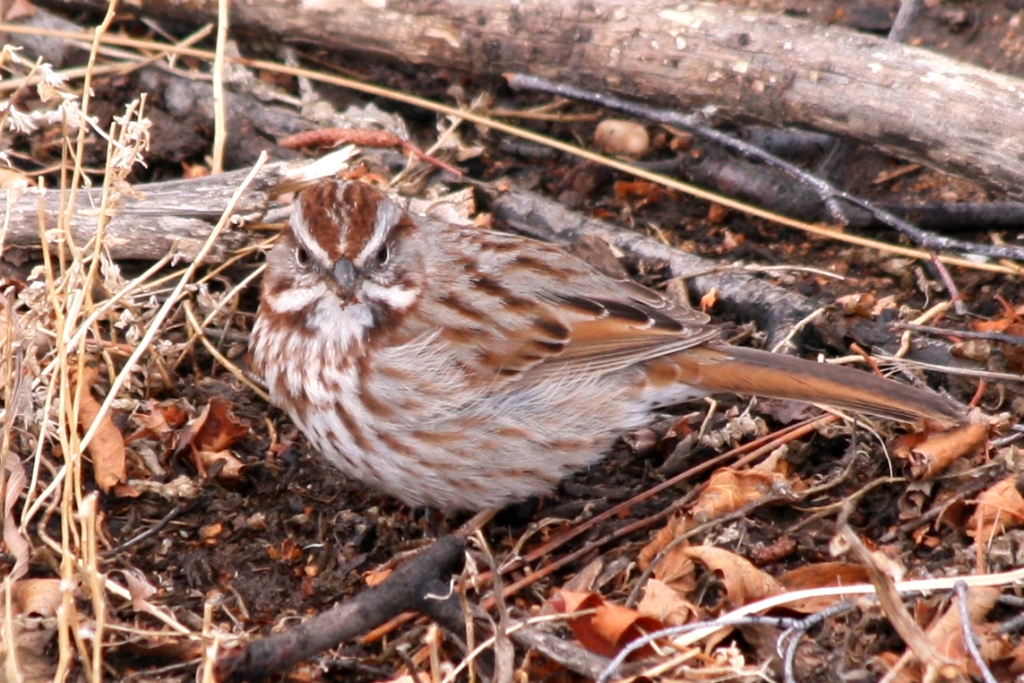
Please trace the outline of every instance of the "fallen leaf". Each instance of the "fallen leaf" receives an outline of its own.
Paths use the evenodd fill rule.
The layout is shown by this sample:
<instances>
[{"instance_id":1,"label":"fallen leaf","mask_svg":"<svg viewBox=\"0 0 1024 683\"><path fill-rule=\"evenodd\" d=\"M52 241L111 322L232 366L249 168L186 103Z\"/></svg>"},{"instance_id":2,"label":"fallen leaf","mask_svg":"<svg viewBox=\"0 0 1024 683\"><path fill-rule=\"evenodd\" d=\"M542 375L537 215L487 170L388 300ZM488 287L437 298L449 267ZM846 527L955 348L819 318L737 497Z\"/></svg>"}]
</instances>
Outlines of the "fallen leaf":
<instances>
[{"instance_id":1,"label":"fallen leaf","mask_svg":"<svg viewBox=\"0 0 1024 683\"><path fill-rule=\"evenodd\" d=\"M782 593L783 588L773 577L759 570L750 562L744 558L727 550L711 546L693 546L685 549L684 554L694 561L704 566L709 572L713 572L721 579L724 591L723 601L713 609L734 609L758 600Z\"/></svg>"},{"instance_id":2,"label":"fallen leaf","mask_svg":"<svg viewBox=\"0 0 1024 683\"><path fill-rule=\"evenodd\" d=\"M11 591L13 614L48 618L56 616L62 600L59 578L30 578L18 581L13 584Z\"/></svg>"},{"instance_id":3,"label":"fallen leaf","mask_svg":"<svg viewBox=\"0 0 1024 683\"><path fill-rule=\"evenodd\" d=\"M788 492L797 488L792 482L784 461L779 457L770 457L756 467L745 469L721 468L711 475L703 493L689 509L695 523L700 524L723 516L767 497L774 492Z\"/></svg>"},{"instance_id":4,"label":"fallen leaf","mask_svg":"<svg viewBox=\"0 0 1024 683\"><path fill-rule=\"evenodd\" d=\"M714 308L717 301L717 288L713 287L701 297L699 305L702 312L707 312Z\"/></svg>"},{"instance_id":5,"label":"fallen leaf","mask_svg":"<svg viewBox=\"0 0 1024 683\"><path fill-rule=\"evenodd\" d=\"M984 545L990 543L993 538L1008 528L1024 526L1024 499L1018 486L1024 483L1015 475L1011 475L996 483L978 496L978 503L974 513L967 524L966 533L975 539L975 542Z\"/></svg>"},{"instance_id":6,"label":"fallen leaf","mask_svg":"<svg viewBox=\"0 0 1024 683\"><path fill-rule=\"evenodd\" d=\"M928 639L949 664L952 671L959 672L968 671L971 676L977 678L979 672L972 658L967 655L963 638L963 624L961 618L958 599L954 597L943 615L938 618L925 632ZM1002 591L1001 587L972 587L967 590L967 605L968 619L975 637L978 641L983 660L990 661L1003 658L1009 653L1008 643L997 636L994 629L986 628L979 628L988 612L994 607ZM940 680L944 677L941 672L931 672L925 671L923 680Z\"/></svg>"},{"instance_id":7,"label":"fallen leaf","mask_svg":"<svg viewBox=\"0 0 1024 683\"><path fill-rule=\"evenodd\" d=\"M154 608L149 599L158 593L158 589L151 583L146 578L139 569L129 568L122 571L134 610L152 612Z\"/></svg>"},{"instance_id":8,"label":"fallen leaf","mask_svg":"<svg viewBox=\"0 0 1024 683\"><path fill-rule=\"evenodd\" d=\"M86 366L76 385L81 387L78 418L80 427L85 433L99 419L99 425L86 449L92 459L95 482L105 492L109 492L115 485L127 482L126 463L126 452L123 437L114 424L109 411L100 418L99 414L101 405L93 395L90 389L98 379L99 373L95 367Z\"/></svg>"},{"instance_id":9,"label":"fallen leaf","mask_svg":"<svg viewBox=\"0 0 1024 683\"><path fill-rule=\"evenodd\" d=\"M723 205L713 202L709 204L706 218L709 223L714 224L722 224L728 219L731 214L730 210Z\"/></svg>"},{"instance_id":10,"label":"fallen leaf","mask_svg":"<svg viewBox=\"0 0 1024 683\"><path fill-rule=\"evenodd\" d=\"M156 439L166 446L169 446L175 431L187 422L187 415L183 409L172 403L161 405L151 399L148 403L146 412L138 412L132 416L134 421L140 425L140 429L125 438L125 443L129 444L140 439Z\"/></svg>"},{"instance_id":11,"label":"fallen leaf","mask_svg":"<svg viewBox=\"0 0 1024 683\"><path fill-rule=\"evenodd\" d=\"M839 305L842 312L845 315L869 319L874 319L873 309L878 302L875 296L869 293L854 293L848 295L840 296L834 302Z\"/></svg>"},{"instance_id":12,"label":"fallen leaf","mask_svg":"<svg viewBox=\"0 0 1024 683\"><path fill-rule=\"evenodd\" d=\"M245 464L230 451L224 450L215 452L209 451L199 451L195 453L195 461L197 469L201 476L206 477L212 474L218 481L225 482L239 481Z\"/></svg>"},{"instance_id":13,"label":"fallen leaf","mask_svg":"<svg viewBox=\"0 0 1024 683\"><path fill-rule=\"evenodd\" d=\"M821 562L798 567L779 576L777 581L788 591L795 591L819 588L850 586L848 585L868 583L870 579L866 570L862 565L843 562ZM833 596L824 596L816 598L808 598L787 604L787 608L806 614L817 613L846 597L838 594Z\"/></svg>"},{"instance_id":14,"label":"fallen leaf","mask_svg":"<svg viewBox=\"0 0 1024 683\"><path fill-rule=\"evenodd\" d=\"M18 518L13 512L14 507L23 491L28 487L28 476L17 450L9 449L6 454L6 481L2 493L3 528L2 537L7 552L14 561L13 566L8 571L7 580L12 583L16 582L28 572L31 555L31 546L19 527Z\"/></svg>"},{"instance_id":15,"label":"fallen leaf","mask_svg":"<svg viewBox=\"0 0 1024 683\"><path fill-rule=\"evenodd\" d=\"M625 645L645 634L665 628L660 621L631 609L605 601L603 597L594 593L580 593L562 590L551 602L556 611L565 614L586 612L569 618L568 625L579 642L588 650L607 657L615 656ZM630 659L640 659L654 654L653 648L647 646L632 653Z\"/></svg>"},{"instance_id":16,"label":"fallen leaf","mask_svg":"<svg viewBox=\"0 0 1024 683\"><path fill-rule=\"evenodd\" d=\"M669 627L689 623L697 619L702 612L697 606L682 597L679 591L665 583L655 578L650 578L644 586L644 594L637 607L638 612L655 619Z\"/></svg>"},{"instance_id":17,"label":"fallen leaf","mask_svg":"<svg viewBox=\"0 0 1024 683\"><path fill-rule=\"evenodd\" d=\"M238 481L245 465L228 449L249 433L249 425L234 416L230 402L218 397L213 397L197 418L190 423L184 431L192 454L192 460L199 474L205 478L212 474L218 481L225 482Z\"/></svg>"},{"instance_id":18,"label":"fallen leaf","mask_svg":"<svg viewBox=\"0 0 1024 683\"><path fill-rule=\"evenodd\" d=\"M946 432L934 434L909 434L898 440L893 450L895 455L908 461L911 473L914 478L921 479L931 478L942 472L958 459L970 454L985 444L988 433L988 426L980 422L973 422Z\"/></svg>"},{"instance_id":19,"label":"fallen leaf","mask_svg":"<svg viewBox=\"0 0 1024 683\"><path fill-rule=\"evenodd\" d=\"M249 426L234 416L230 402L220 397L213 397L197 419L194 428L191 444L196 450L217 451L222 451L232 446L249 433Z\"/></svg>"},{"instance_id":20,"label":"fallen leaf","mask_svg":"<svg viewBox=\"0 0 1024 683\"><path fill-rule=\"evenodd\" d=\"M601 557L597 557L571 578L563 585L562 590L566 590L578 592L585 592L593 589L595 583L604 569L605 564Z\"/></svg>"},{"instance_id":21,"label":"fallen leaf","mask_svg":"<svg viewBox=\"0 0 1024 683\"><path fill-rule=\"evenodd\" d=\"M690 526L686 518L679 517L669 521L638 554L638 566L645 572L652 563L657 562L652 572L653 576L683 594L687 593L695 587L694 575L695 569L693 562L683 553L689 544L685 542L676 542L677 538L684 535ZM665 553L659 560L658 555Z\"/></svg>"},{"instance_id":22,"label":"fallen leaf","mask_svg":"<svg viewBox=\"0 0 1024 683\"><path fill-rule=\"evenodd\" d=\"M10 603L12 614L7 615L5 602L0 599L0 622L5 626L0 631L0 664L3 668L0 680L22 683L43 683L54 680L56 665L55 645L57 632L56 616L62 602L60 580L55 578L36 578L17 581L11 585Z\"/></svg>"},{"instance_id":23,"label":"fallen leaf","mask_svg":"<svg viewBox=\"0 0 1024 683\"><path fill-rule=\"evenodd\" d=\"M223 524L219 523L210 524L201 526L198 531L199 537L205 540L211 540L222 534L224 530Z\"/></svg>"},{"instance_id":24,"label":"fallen leaf","mask_svg":"<svg viewBox=\"0 0 1024 683\"><path fill-rule=\"evenodd\" d=\"M363 574L364 583L369 587L374 587L380 584L388 578L393 573L393 569L389 568L384 569L368 571Z\"/></svg>"}]
</instances>

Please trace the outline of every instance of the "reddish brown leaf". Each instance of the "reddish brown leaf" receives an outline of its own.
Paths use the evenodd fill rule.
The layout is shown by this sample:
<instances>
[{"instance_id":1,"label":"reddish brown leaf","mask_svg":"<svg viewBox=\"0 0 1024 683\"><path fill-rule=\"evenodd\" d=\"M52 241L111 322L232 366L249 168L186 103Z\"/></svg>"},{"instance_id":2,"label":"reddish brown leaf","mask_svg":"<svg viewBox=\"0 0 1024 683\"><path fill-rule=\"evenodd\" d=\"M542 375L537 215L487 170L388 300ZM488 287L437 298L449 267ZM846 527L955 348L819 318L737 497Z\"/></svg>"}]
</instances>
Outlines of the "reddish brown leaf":
<instances>
[{"instance_id":1,"label":"reddish brown leaf","mask_svg":"<svg viewBox=\"0 0 1024 683\"><path fill-rule=\"evenodd\" d=\"M683 553L689 543L679 542L669 548L676 538L683 535L690 526L686 518L677 518L670 521L638 554L638 564L643 571L658 559L653 571L655 577L681 593L687 593L694 588L694 563ZM662 552L666 553L662 558L657 559Z\"/></svg>"},{"instance_id":2,"label":"reddish brown leaf","mask_svg":"<svg viewBox=\"0 0 1024 683\"><path fill-rule=\"evenodd\" d=\"M862 565L842 562L823 562L802 566L785 573L778 578L779 583L789 591L795 591L818 588L847 586L862 583L868 583L870 579L866 570ZM791 603L787 603L787 607L795 611L809 614L821 611L844 597L839 595L810 598Z\"/></svg>"},{"instance_id":3,"label":"reddish brown leaf","mask_svg":"<svg viewBox=\"0 0 1024 683\"><path fill-rule=\"evenodd\" d=\"M581 612L586 613L569 618L568 624L574 635L585 648L593 652L609 657L613 656L630 642L645 634L664 628L660 621L628 608L607 602L599 595L592 593L579 593L568 591L561 591L552 602L552 606L559 612L566 614ZM633 653L633 658L643 658L654 653L648 646Z\"/></svg>"},{"instance_id":4,"label":"reddish brown leaf","mask_svg":"<svg viewBox=\"0 0 1024 683\"><path fill-rule=\"evenodd\" d=\"M101 404L92 394L89 388L95 383L99 376L98 369L86 366L78 382L81 387L78 419L80 428L84 431L88 431L96 421L100 420L98 428L86 449L92 459L95 482L105 492L109 492L114 486L127 481L126 464L126 452L123 437L114 424L109 412L99 418Z\"/></svg>"},{"instance_id":5,"label":"reddish brown leaf","mask_svg":"<svg viewBox=\"0 0 1024 683\"><path fill-rule=\"evenodd\" d=\"M696 546L685 549L684 554L710 571L718 575L722 582L725 593L722 608L733 609L782 592L782 587L773 577L759 570L746 559L727 550L710 546Z\"/></svg>"},{"instance_id":6,"label":"reddish brown leaf","mask_svg":"<svg viewBox=\"0 0 1024 683\"><path fill-rule=\"evenodd\" d=\"M998 482L979 495L977 507L967 525L966 531L968 535L975 538L976 543L986 545L996 536L1008 528L1024 526L1024 499L1018 489L1018 475L1012 475Z\"/></svg>"},{"instance_id":7,"label":"reddish brown leaf","mask_svg":"<svg viewBox=\"0 0 1024 683\"><path fill-rule=\"evenodd\" d=\"M893 450L896 456L908 460L912 475L918 479L934 477L960 458L970 454L985 444L988 433L988 426L977 421L943 433L926 435L922 434L907 435L899 440Z\"/></svg>"},{"instance_id":8,"label":"reddish brown leaf","mask_svg":"<svg viewBox=\"0 0 1024 683\"><path fill-rule=\"evenodd\" d=\"M133 415L133 420L140 425L140 429L125 438L125 443L129 444L140 439L156 439L165 445L169 445L174 432L186 422L187 416L183 409L174 404L160 405L153 401L148 401L148 412L140 412Z\"/></svg>"},{"instance_id":9,"label":"reddish brown leaf","mask_svg":"<svg viewBox=\"0 0 1024 683\"><path fill-rule=\"evenodd\" d=\"M676 626L696 620L701 614L701 610L695 605L682 597L679 591L665 583L655 578L650 578L644 586L644 595L637 607L638 611L642 614L651 617L668 626Z\"/></svg>"},{"instance_id":10,"label":"reddish brown leaf","mask_svg":"<svg viewBox=\"0 0 1024 683\"><path fill-rule=\"evenodd\" d=\"M220 397L213 397L196 420L194 426L191 444L196 450L215 451L221 451L231 447L249 432L249 426L235 417L232 411L230 402Z\"/></svg>"}]
</instances>

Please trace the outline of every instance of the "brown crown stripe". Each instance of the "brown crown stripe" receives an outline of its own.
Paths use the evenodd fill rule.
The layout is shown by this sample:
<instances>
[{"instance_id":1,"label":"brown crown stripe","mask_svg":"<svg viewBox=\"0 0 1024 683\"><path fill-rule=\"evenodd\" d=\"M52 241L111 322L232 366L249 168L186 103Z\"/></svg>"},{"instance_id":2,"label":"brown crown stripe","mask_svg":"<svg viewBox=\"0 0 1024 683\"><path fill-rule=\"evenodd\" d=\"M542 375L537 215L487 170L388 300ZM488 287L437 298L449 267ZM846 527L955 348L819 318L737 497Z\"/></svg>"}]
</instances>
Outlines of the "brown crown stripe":
<instances>
[{"instance_id":1,"label":"brown crown stripe","mask_svg":"<svg viewBox=\"0 0 1024 683\"><path fill-rule=\"evenodd\" d=\"M332 261L341 256L338 249L337 228L344 215L337 192L337 183L323 183L304 190L300 196L299 201L302 215L311 238L326 252Z\"/></svg>"}]
</instances>

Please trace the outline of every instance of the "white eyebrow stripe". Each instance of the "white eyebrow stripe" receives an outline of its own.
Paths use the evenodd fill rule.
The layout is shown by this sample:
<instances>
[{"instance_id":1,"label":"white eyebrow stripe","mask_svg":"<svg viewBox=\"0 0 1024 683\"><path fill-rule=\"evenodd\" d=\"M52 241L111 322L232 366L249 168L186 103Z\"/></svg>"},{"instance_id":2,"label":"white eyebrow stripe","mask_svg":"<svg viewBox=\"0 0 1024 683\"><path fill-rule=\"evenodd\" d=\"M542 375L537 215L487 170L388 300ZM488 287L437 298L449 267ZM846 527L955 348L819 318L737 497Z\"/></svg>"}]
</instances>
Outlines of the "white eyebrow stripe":
<instances>
[{"instance_id":1,"label":"white eyebrow stripe","mask_svg":"<svg viewBox=\"0 0 1024 683\"><path fill-rule=\"evenodd\" d=\"M289 224L299 246L305 248L314 260L319 263L329 263L329 258L328 253L313 239L309 231L308 222L302 211L302 202L296 202L293 206L292 213L289 220Z\"/></svg>"},{"instance_id":2,"label":"white eyebrow stripe","mask_svg":"<svg viewBox=\"0 0 1024 683\"><path fill-rule=\"evenodd\" d=\"M397 204L390 200L385 200L377 203L377 213L372 236L353 264L361 269L385 241L391 229L401 218L402 210Z\"/></svg>"}]
</instances>

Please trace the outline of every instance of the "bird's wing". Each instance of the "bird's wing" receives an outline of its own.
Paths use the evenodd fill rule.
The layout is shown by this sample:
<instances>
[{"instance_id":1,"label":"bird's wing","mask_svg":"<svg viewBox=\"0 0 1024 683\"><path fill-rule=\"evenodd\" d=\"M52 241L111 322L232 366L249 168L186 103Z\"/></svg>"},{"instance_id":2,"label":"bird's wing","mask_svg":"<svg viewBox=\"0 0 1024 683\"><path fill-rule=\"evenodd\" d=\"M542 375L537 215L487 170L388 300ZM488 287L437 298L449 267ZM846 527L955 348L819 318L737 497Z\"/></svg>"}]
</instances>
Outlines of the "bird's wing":
<instances>
[{"instance_id":1,"label":"bird's wing","mask_svg":"<svg viewBox=\"0 0 1024 683\"><path fill-rule=\"evenodd\" d=\"M557 247L519 236L478 231L453 240L461 251L457 257L462 265L458 277L437 285L421 312L464 370L482 381L490 383L537 381L555 374L572 377L578 373L610 373L719 338L719 334L702 313L673 303L660 293L633 282L610 277ZM435 271L440 277L452 274L451 260ZM475 246L479 249L474 258L465 258L466 249Z\"/></svg>"}]
</instances>

